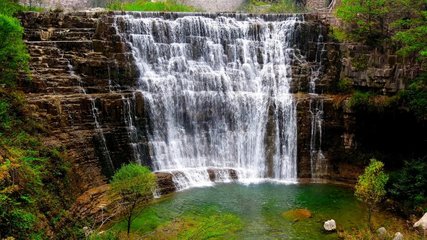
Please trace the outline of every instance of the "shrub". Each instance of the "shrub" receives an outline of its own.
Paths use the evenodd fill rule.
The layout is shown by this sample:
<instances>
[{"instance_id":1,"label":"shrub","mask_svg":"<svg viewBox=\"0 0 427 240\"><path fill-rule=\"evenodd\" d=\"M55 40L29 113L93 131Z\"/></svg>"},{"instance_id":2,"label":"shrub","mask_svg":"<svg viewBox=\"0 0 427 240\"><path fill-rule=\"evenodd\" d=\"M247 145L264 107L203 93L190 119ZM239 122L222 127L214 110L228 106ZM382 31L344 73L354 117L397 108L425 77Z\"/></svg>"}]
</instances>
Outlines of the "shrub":
<instances>
[{"instance_id":1,"label":"shrub","mask_svg":"<svg viewBox=\"0 0 427 240\"><path fill-rule=\"evenodd\" d=\"M126 215L127 223L127 231L128 235L129 235L134 212L135 208L140 204L149 199L152 198L156 185L156 177L149 169L138 164L129 164L123 166L116 172L112 178L111 183L110 195L113 199L118 198L120 199L120 204L124 211Z\"/></svg>"},{"instance_id":2,"label":"shrub","mask_svg":"<svg viewBox=\"0 0 427 240\"><path fill-rule=\"evenodd\" d=\"M350 93L353 88L353 83L351 79L347 78L342 78L338 81L337 85L338 91L341 93Z\"/></svg>"},{"instance_id":3,"label":"shrub","mask_svg":"<svg viewBox=\"0 0 427 240\"><path fill-rule=\"evenodd\" d=\"M388 191L391 197L392 198L402 204L402 210L405 212L412 212L427 202L427 163L424 161L427 159L419 159L405 162L403 168L391 174L390 182L388 186Z\"/></svg>"},{"instance_id":4,"label":"shrub","mask_svg":"<svg viewBox=\"0 0 427 240\"><path fill-rule=\"evenodd\" d=\"M407 89L401 92L401 95L404 103L403 104L408 107L410 111L414 113L415 117L419 120L427 120L427 72L421 75L410 84Z\"/></svg>"},{"instance_id":5,"label":"shrub","mask_svg":"<svg viewBox=\"0 0 427 240\"><path fill-rule=\"evenodd\" d=\"M347 107L352 108L358 108L365 107L369 106L370 100L370 99L373 95L373 94L369 92L365 92L357 91L355 92L354 92L350 99L349 99Z\"/></svg>"},{"instance_id":6,"label":"shrub","mask_svg":"<svg viewBox=\"0 0 427 240\"><path fill-rule=\"evenodd\" d=\"M364 172L359 178L357 183L355 187L355 195L358 199L366 204L368 209L368 223L371 228L371 216L372 212L377 205L381 202L386 194L385 187L389 177L383 172L384 164L380 161L375 160L377 159L371 159L370 164L366 167Z\"/></svg>"},{"instance_id":7,"label":"shrub","mask_svg":"<svg viewBox=\"0 0 427 240\"><path fill-rule=\"evenodd\" d=\"M14 86L18 77L20 72L28 71L28 64L29 56L26 49L25 45L22 40L23 30L18 20L12 17L0 14L0 80L0 84L7 86Z\"/></svg>"}]
</instances>

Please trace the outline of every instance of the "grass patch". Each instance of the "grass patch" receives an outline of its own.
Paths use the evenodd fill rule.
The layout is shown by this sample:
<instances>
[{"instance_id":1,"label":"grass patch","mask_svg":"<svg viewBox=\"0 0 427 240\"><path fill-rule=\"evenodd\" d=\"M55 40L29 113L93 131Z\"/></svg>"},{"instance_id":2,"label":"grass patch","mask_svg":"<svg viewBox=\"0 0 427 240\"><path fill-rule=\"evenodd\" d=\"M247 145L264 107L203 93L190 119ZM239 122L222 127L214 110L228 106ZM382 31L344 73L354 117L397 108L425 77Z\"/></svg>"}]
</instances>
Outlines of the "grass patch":
<instances>
[{"instance_id":1,"label":"grass patch","mask_svg":"<svg viewBox=\"0 0 427 240\"><path fill-rule=\"evenodd\" d=\"M279 0L275 2L269 2L257 0L249 0L248 3L243 9L245 12L261 14L270 13L288 13L303 12L304 10L303 8L298 6L294 1L286 0Z\"/></svg>"},{"instance_id":2,"label":"grass patch","mask_svg":"<svg viewBox=\"0 0 427 240\"><path fill-rule=\"evenodd\" d=\"M143 210L132 223L130 239L139 239L143 236L143 239L237 239L236 233L243 229L243 224L241 219L237 216L233 214L221 212L211 207L206 208L203 212L195 211L187 211L179 215L167 218L163 217L162 210L155 208L148 207ZM100 234L93 234L90 239L127 239L127 228L125 219L113 224L108 230Z\"/></svg>"},{"instance_id":3,"label":"grass patch","mask_svg":"<svg viewBox=\"0 0 427 240\"><path fill-rule=\"evenodd\" d=\"M352 91L353 89L353 81L351 79L347 78L342 78L338 81L337 85L337 89L339 92L340 93L348 93Z\"/></svg>"},{"instance_id":4,"label":"grass patch","mask_svg":"<svg viewBox=\"0 0 427 240\"><path fill-rule=\"evenodd\" d=\"M147 239L217 239L236 239L234 233L242 229L242 225L241 221L237 216L230 214L216 214L211 216L187 216L182 218L178 218L161 226L148 235Z\"/></svg>"},{"instance_id":5,"label":"grass patch","mask_svg":"<svg viewBox=\"0 0 427 240\"><path fill-rule=\"evenodd\" d=\"M370 110L381 111L391 107L397 107L402 98L398 95L390 96L381 95L377 95L371 92L356 91L353 92L346 105L346 107L356 110Z\"/></svg>"},{"instance_id":6,"label":"grass patch","mask_svg":"<svg viewBox=\"0 0 427 240\"><path fill-rule=\"evenodd\" d=\"M106 7L110 10L133 11L151 11L158 12L156 11L163 12L193 12L197 10L192 7L180 4L173 0L167 0L163 2L153 2L145 0L135 0L137 1L126 3L118 2L114 2Z\"/></svg>"},{"instance_id":7,"label":"grass patch","mask_svg":"<svg viewBox=\"0 0 427 240\"><path fill-rule=\"evenodd\" d=\"M37 7L33 7L21 5L9 0L1 0L0 3L0 14L11 16L12 16L19 12L28 11L35 11L40 12L44 10L43 8Z\"/></svg>"}]
</instances>

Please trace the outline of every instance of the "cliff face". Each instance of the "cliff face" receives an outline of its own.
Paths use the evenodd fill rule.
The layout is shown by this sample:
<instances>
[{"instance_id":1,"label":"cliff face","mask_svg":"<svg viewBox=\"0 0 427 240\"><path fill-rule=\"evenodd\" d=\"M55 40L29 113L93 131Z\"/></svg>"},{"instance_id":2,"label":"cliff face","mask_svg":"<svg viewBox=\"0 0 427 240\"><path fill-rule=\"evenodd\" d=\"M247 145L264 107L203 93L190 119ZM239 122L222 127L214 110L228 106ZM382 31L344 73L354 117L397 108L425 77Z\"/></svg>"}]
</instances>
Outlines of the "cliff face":
<instances>
[{"instance_id":1,"label":"cliff face","mask_svg":"<svg viewBox=\"0 0 427 240\"><path fill-rule=\"evenodd\" d=\"M48 13L27 13L21 16L25 31L25 37L31 57L32 80L21 84L35 117L42 122L48 123L50 133L44 141L51 146L64 146L73 162L73 192L78 196L90 189L103 185L114 170L124 163L140 159L144 165L151 165L147 140L149 120L141 93L135 90L137 75L130 50L117 33L111 13L99 13L87 12L71 13L52 12ZM384 133L395 124L412 125L416 120L387 113L390 118L377 119L374 112L355 113L345 107L347 96L337 93L337 85L340 79L348 79L352 86L381 93L393 94L404 87L408 80L417 74L417 69L394 55L386 53L372 52L359 46L338 44L328 39L328 26L320 23L316 16L305 16L308 23L299 43L307 61L303 63L294 60L292 91L297 99L298 137L298 177L339 180L353 182L361 171L364 162L355 160L365 151L370 157L374 152L370 145L380 146L380 152L390 151L387 146L381 148L381 142L388 143L405 142L405 152L411 152L410 145L424 138L417 132L414 139L402 139L408 131L391 129L395 134ZM174 191L169 174L159 174L159 185L163 186L163 193ZM309 87L315 69L321 73L314 90ZM407 128L411 135L416 129L411 127Z\"/></svg>"},{"instance_id":2,"label":"cliff face","mask_svg":"<svg viewBox=\"0 0 427 240\"><path fill-rule=\"evenodd\" d=\"M121 90L133 86L134 80L133 64L125 46L114 33L107 15L87 12L68 14L52 12L43 14L35 13L23 14L21 19L25 30L25 38L31 58L30 62L32 81L22 82L22 88L25 92L34 116L43 123L47 123L50 133L45 139L46 143L53 146L64 146L73 162L74 184L74 192L78 195L91 188L103 184L107 177L111 175L112 167L119 167L122 163L131 161L131 150L128 143L127 116L128 107L134 109L139 121L145 121L145 116L142 110L142 97Z\"/></svg>"}]
</instances>

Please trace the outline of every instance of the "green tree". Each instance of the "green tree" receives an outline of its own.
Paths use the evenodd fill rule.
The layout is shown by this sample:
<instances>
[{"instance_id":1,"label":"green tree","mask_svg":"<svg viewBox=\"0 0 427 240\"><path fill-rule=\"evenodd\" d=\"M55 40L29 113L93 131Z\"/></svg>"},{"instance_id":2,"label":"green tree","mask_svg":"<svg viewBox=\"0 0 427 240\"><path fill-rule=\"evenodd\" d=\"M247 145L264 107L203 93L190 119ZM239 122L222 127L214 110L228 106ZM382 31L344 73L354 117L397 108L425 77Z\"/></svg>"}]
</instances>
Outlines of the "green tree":
<instances>
[{"instance_id":1,"label":"green tree","mask_svg":"<svg viewBox=\"0 0 427 240\"><path fill-rule=\"evenodd\" d=\"M392 39L402 44L402 46L398 53L404 56L414 56L420 59L427 59L427 11L421 11L418 9L414 9L410 17L405 18L394 22L394 25L398 30Z\"/></svg>"},{"instance_id":2,"label":"green tree","mask_svg":"<svg viewBox=\"0 0 427 240\"><path fill-rule=\"evenodd\" d=\"M400 92L401 98L402 96L403 106L407 107L414 115L418 120L422 122L427 120L427 73L421 73L420 76L413 80L406 89Z\"/></svg>"},{"instance_id":3,"label":"green tree","mask_svg":"<svg viewBox=\"0 0 427 240\"><path fill-rule=\"evenodd\" d=\"M113 199L119 198L120 204L123 209L126 216L127 222L127 232L129 236L132 221L134 220L134 211L137 206L142 203L152 198L156 185L156 177L149 169L138 164L129 164L121 167L114 175L110 183L111 184L110 195Z\"/></svg>"},{"instance_id":4,"label":"green tree","mask_svg":"<svg viewBox=\"0 0 427 240\"><path fill-rule=\"evenodd\" d=\"M364 172L359 178L357 183L355 187L355 195L358 199L366 204L368 209L368 224L371 229L371 218L372 212L379 202L380 203L386 194L385 187L389 177L383 172L384 164L380 161L373 159L371 159L370 164L366 167Z\"/></svg>"},{"instance_id":5,"label":"green tree","mask_svg":"<svg viewBox=\"0 0 427 240\"><path fill-rule=\"evenodd\" d=\"M390 176L389 191L392 198L396 200L402 204L402 210L406 213L412 213L416 208L421 206L427 203L427 164L426 159L420 159L418 160L413 160L405 163L403 167L399 170L395 172Z\"/></svg>"},{"instance_id":6,"label":"green tree","mask_svg":"<svg viewBox=\"0 0 427 240\"><path fill-rule=\"evenodd\" d=\"M15 18L1 14L0 15L0 80L0 84L8 86L13 86L15 83L20 72L24 71L28 71L28 64L29 56L26 49L25 45L22 40L23 29L20 25L19 21Z\"/></svg>"},{"instance_id":7,"label":"green tree","mask_svg":"<svg viewBox=\"0 0 427 240\"><path fill-rule=\"evenodd\" d=\"M347 24L347 30L356 41L364 41L367 45L375 46L379 43L378 41L387 37L388 32L387 17L389 13L389 9L386 0L342 0L341 5L337 9L336 15Z\"/></svg>"}]
</instances>

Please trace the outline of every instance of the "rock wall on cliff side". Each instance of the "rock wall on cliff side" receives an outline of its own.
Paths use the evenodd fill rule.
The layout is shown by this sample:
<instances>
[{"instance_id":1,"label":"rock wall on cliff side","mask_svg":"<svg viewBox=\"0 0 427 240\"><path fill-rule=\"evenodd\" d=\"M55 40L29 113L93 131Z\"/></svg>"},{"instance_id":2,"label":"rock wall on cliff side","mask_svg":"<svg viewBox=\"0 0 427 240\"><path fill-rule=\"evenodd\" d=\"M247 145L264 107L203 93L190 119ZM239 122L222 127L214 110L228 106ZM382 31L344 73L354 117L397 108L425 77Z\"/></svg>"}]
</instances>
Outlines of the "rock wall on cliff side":
<instances>
[{"instance_id":1,"label":"rock wall on cliff side","mask_svg":"<svg viewBox=\"0 0 427 240\"><path fill-rule=\"evenodd\" d=\"M106 177L111 175L112 171L106 152L114 159L113 167L118 167L124 162L132 161L128 141L128 131L125 124L126 106L124 99L130 99L139 121L145 121L145 116L141 108L142 98L120 90L133 85L134 77L132 62L129 53L114 32L105 14L86 12L67 14L56 12L48 13L29 13L22 15L21 20L25 29L25 38L31 58L30 63L32 81L22 82L21 86L26 95L33 114L40 122L47 124L50 133L45 139L46 144L65 148L73 163L74 192L78 195L87 190L105 183ZM101 142L103 137L107 139L105 143Z\"/></svg>"}]
</instances>

